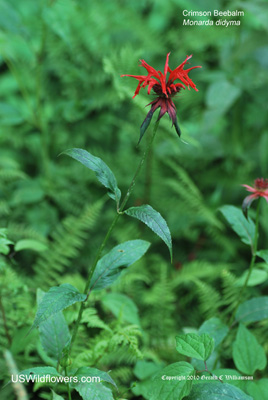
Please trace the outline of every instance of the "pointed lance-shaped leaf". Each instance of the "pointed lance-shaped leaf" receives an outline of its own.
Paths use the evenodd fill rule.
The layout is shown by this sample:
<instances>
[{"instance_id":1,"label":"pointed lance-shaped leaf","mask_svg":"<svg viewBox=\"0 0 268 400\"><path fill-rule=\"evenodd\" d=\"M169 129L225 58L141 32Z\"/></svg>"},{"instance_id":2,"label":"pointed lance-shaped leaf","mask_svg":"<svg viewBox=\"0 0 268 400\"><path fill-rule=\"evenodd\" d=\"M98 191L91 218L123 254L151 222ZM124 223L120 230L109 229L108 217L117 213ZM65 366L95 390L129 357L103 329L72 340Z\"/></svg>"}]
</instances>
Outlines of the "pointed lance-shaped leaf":
<instances>
[{"instance_id":1,"label":"pointed lance-shaped leaf","mask_svg":"<svg viewBox=\"0 0 268 400\"><path fill-rule=\"evenodd\" d=\"M40 341L44 350L49 357L58 361L61 359L63 351L65 347L69 342L71 338L67 323L61 310L47 319L39 325ZM37 300L38 306L41 302L45 294L41 289L37 289Z\"/></svg>"},{"instance_id":2,"label":"pointed lance-shaped leaf","mask_svg":"<svg viewBox=\"0 0 268 400\"><path fill-rule=\"evenodd\" d=\"M257 369L262 370L266 367L267 361L265 352L262 346L258 342L255 336L242 324L240 324L237 332L236 339L233 344L233 358L236 368L243 373L247 375L253 375Z\"/></svg>"},{"instance_id":3,"label":"pointed lance-shaped leaf","mask_svg":"<svg viewBox=\"0 0 268 400\"><path fill-rule=\"evenodd\" d=\"M177 133L179 137L181 136L181 132L180 128L178 124L177 118L175 118L174 125Z\"/></svg>"},{"instance_id":4,"label":"pointed lance-shaped leaf","mask_svg":"<svg viewBox=\"0 0 268 400\"><path fill-rule=\"evenodd\" d=\"M53 315L77 302L81 302L86 300L86 295L79 292L76 288L69 284L62 284L62 285L55 287L50 288L48 292L44 296L38 307L35 319L31 329L35 328L45 321Z\"/></svg>"},{"instance_id":5,"label":"pointed lance-shaped leaf","mask_svg":"<svg viewBox=\"0 0 268 400\"><path fill-rule=\"evenodd\" d=\"M104 161L99 158L94 156L87 151L83 149L77 148L73 148L65 151L60 154L65 154L75 159L91 170L95 172L97 179L111 192L108 192L109 196L117 202L118 204L121 197L121 193L117 185L116 178L111 170Z\"/></svg>"},{"instance_id":6,"label":"pointed lance-shaped leaf","mask_svg":"<svg viewBox=\"0 0 268 400\"><path fill-rule=\"evenodd\" d=\"M266 319L268 319L268 296L263 296L254 298L251 299L246 301L239 306L235 316L236 320L240 322L246 322L250 323L260 321Z\"/></svg>"},{"instance_id":7,"label":"pointed lance-shaped leaf","mask_svg":"<svg viewBox=\"0 0 268 400\"><path fill-rule=\"evenodd\" d=\"M219 209L231 226L234 231L240 236L242 242L248 245L253 246L254 237L255 233L255 225L250 218L246 219L241 210L235 206L229 205L225 205Z\"/></svg>"},{"instance_id":8,"label":"pointed lance-shaped leaf","mask_svg":"<svg viewBox=\"0 0 268 400\"><path fill-rule=\"evenodd\" d=\"M149 205L143 205L138 207L132 207L126 210L125 213L126 214L141 221L146 224L149 228L161 238L168 247L170 252L171 261L172 263L172 241L170 231L166 222L159 212L155 210Z\"/></svg>"},{"instance_id":9,"label":"pointed lance-shaped leaf","mask_svg":"<svg viewBox=\"0 0 268 400\"><path fill-rule=\"evenodd\" d=\"M115 247L107 254L98 261L97 265L92 277L90 284L90 290L98 289L102 289L106 287L111 285L118 277L121 273L123 267L125 268L131 265L138 260L145 254L149 247L150 243L146 241L142 240L131 240L133 241L128 241Z\"/></svg>"},{"instance_id":10,"label":"pointed lance-shaped leaf","mask_svg":"<svg viewBox=\"0 0 268 400\"><path fill-rule=\"evenodd\" d=\"M75 389L80 395L84 400L113 400L114 398L111 390L107 387L101 383L104 382L111 384L117 388L115 383L111 377L104 371L99 370L95 368L87 367L81 367L76 371L74 375L78 378L78 382L72 382L71 387ZM82 379L86 377L86 380Z\"/></svg>"},{"instance_id":11,"label":"pointed lance-shaped leaf","mask_svg":"<svg viewBox=\"0 0 268 400\"><path fill-rule=\"evenodd\" d=\"M138 142L138 146L147 129L150 124L152 117L154 113L154 111L155 110L151 109L150 110L147 114L147 115L142 124L140 128L140 137Z\"/></svg>"}]
</instances>

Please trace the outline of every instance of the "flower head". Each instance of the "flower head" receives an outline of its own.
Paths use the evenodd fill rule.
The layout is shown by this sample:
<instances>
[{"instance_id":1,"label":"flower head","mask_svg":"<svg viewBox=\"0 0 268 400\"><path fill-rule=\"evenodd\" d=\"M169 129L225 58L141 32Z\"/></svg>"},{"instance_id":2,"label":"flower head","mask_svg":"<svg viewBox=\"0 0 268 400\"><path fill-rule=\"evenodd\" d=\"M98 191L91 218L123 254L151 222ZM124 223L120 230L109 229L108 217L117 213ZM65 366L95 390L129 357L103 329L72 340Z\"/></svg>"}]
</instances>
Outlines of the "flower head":
<instances>
[{"instance_id":1,"label":"flower head","mask_svg":"<svg viewBox=\"0 0 268 400\"><path fill-rule=\"evenodd\" d=\"M252 187L248 185L241 185L245 187L247 191L252 193L252 194L246 197L243 202L242 207L243 211L247 216L247 211L253 201L261 197L264 197L268 204L268 179L267 179L260 178L256 179L254 183L254 187Z\"/></svg>"},{"instance_id":2,"label":"flower head","mask_svg":"<svg viewBox=\"0 0 268 400\"><path fill-rule=\"evenodd\" d=\"M179 136L181 134L176 115L176 108L172 100L172 99L181 89L185 89L186 85L190 90L190 87L197 91L196 85L193 82L188 75L191 70L195 68L201 68L201 66L197 66L184 70L185 65L192 56L187 56L183 63L173 70L171 70L168 64L170 52L168 53L166 59L164 70L164 73L157 71L143 60L141 60L141 66L147 70L147 75L121 75L132 77L138 80L139 82L134 94L133 98L139 94L141 88L148 86L148 95L150 94L152 89L157 96L151 103L147 104L152 106L141 126L140 131L140 141L151 121L153 115L156 109L160 108L158 120L166 113L168 113ZM177 80L181 81L175 83ZM168 72L169 76L167 77Z\"/></svg>"}]
</instances>

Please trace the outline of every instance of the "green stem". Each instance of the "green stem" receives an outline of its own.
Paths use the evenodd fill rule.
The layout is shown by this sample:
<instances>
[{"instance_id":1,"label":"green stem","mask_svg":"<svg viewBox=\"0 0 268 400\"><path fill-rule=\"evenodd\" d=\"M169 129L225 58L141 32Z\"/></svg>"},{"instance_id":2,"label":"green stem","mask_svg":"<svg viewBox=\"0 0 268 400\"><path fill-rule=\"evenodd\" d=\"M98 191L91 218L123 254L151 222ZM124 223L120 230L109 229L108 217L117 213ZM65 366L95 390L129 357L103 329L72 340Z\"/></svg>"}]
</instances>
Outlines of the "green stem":
<instances>
[{"instance_id":1,"label":"green stem","mask_svg":"<svg viewBox=\"0 0 268 400\"><path fill-rule=\"evenodd\" d=\"M153 150L151 147L151 149L146 160L146 171L144 197L144 202L147 204L149 204L150 200L152 184L152 173L153 155Z\"/></svg>"},{"instance_id":2,"label":"green stem","mask_svg":"<svg viewBox=\"0 0 268 400\"><path fill-rule=\"evenodd\" d=\"M142 157L133 178L125 197L124 198L118 211L122 213L123 209L127 202L134 188L136 179L139 174L142 167L147 157L149 152L150 152L151 146L155 137L159 123L159 121L158 120L155 124L153 132L150 140Z\"/></svg>"},{"instance_id":3,"label":"green stem","mask_svg":"<svg viewBox=\"0 0 268 400\"><path fill-rule=\"evenodd\" d=\"M260 201L260 197L257 202L256 218L255 225L255 231L253 243L252 254L251 262L249 267L247 276L244 284L240 291L237 303L229 321L229 325L233 325L234 318L238 308L241 303L243 294L246 289L252 272L255 264L256 255L257 251L258 238L259 222Z\"/></svg>"},{"instance_id":4,"label":"green stem","mask_svg":"<svg viewBox=\"0 0 268 400\"><path fill-rule=\"evenodd\" d=\"M151 147L156 134L159 123L160 122L156 122L154 128L151 138L145 150L135 173L125 196L122 201L120 206L118 206L117 213L112 222L109 228L103 241L98 250L92 266L90 270L83 294L87 294L87 297L85 301L81 303L77 320L76 321L73 332L70 344L68 357L70 355L71 349L75 340L82 317L85 306L85 302L86 302L90 294L90 290L89 289L91 280L96 268L98 262L101 256L103 250L119 218L123 214L123 210L134 188L136 180L147 157Z\"/></svg>"},{"instance_id":5,"label":"green stem","mask_svg":"<svg viewBox=\"0 0 268 400\"><path fill-rule=\"evenodd\" d=\"M68 400L72 400L71 392L69 382L67 382L67 388L68 396ZM68 376L67 371L67 367L65 367L65 376Z\"/></svg>"}]
</instances>

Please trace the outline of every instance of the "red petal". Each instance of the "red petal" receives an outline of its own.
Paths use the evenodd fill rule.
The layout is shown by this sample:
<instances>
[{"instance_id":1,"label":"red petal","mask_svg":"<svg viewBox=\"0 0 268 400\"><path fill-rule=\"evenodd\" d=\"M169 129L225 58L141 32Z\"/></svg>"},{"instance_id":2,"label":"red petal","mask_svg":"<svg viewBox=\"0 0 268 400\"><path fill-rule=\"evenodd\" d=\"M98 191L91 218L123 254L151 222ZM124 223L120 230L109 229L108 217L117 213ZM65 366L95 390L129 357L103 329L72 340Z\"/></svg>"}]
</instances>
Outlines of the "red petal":
<instances>
[{"instance_id":1,"label":"red petal","mask_svg":"<svg viewBox=\"0 0 268 400\"><path fill-rule=\"evenodd\" d=\"M168 64L170 52L167 54L166 61L164 69L164 73L165 79L169 68Z\"/></svg>"},{"instance_id":2,"label":"red petal","mask_svg":"<svg viewBox=\"0 0 268 400\"><path fill-rule=\"evenodd\" d=\"M253 192L256 192L256 189L248 185L245 184L241 185L247 189L247 191L255 193Z\"/></svg>"}]
</instances>

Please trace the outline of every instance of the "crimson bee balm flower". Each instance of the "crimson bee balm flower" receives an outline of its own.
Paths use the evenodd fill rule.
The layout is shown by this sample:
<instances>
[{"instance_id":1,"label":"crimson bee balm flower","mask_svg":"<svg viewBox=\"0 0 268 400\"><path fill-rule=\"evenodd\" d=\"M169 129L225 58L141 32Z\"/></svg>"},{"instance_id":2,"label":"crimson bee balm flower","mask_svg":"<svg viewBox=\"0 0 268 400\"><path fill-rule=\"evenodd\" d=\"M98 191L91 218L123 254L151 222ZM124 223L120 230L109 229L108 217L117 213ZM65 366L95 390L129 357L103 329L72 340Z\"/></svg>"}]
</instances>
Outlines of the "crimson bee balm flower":
<instances>
[{"instance_id":1,"label":"crimson bee balm flower","mask_svg":"<svg viewBox=\"0 0 268 400\"><path fill-rule=\"evenodd\" d=\"M261 197L264 197L268 204L268 179L267 179L260 178L256 179L254 183L254 187L252 187L248 185L241 185L245 187L247 191L252 193L252 194L246 197L243 202L242 207L243 211L247 216L247 210L250 206L253 201Z\"/></svg>"},{"instance_id":2,"label":"crimson bee balm flower","mask_svg":"<svg viewBox=\"0 0 268 400\"><path fill-rule=\"evenodd\" d=\"M157 71L143 60L141 60L141 66L147 70L148 75L120 75L123 76L128 76L137 79L139 82L134 94L133 98L139 94L141 88L148 86L148 94L150 94L152 89L157 97L149 104L151 108L141 126L140 131L140 136L139 143L151 121L153 114L159 107L160 109L158 120L162 118L165 113L168 113L170 118L172 121L172 126L174 125L177 133L180 137L181 133L177 120L176 109L172 99L180 90L186 86L190 89L190 87L197 91L196 85L193 82L188 75L191 70L197 68L201 68L201 66L197 66L184 70L185 65L192 56L187 56L184 62L180 64L180 65L172 71L168 65L170 52L169 54L168 52L164 69L164 75L161 71ZM179 80L181 82L175 82ZM167 77L168 72L169 76Z\"/></svg>"}]
</instances>

